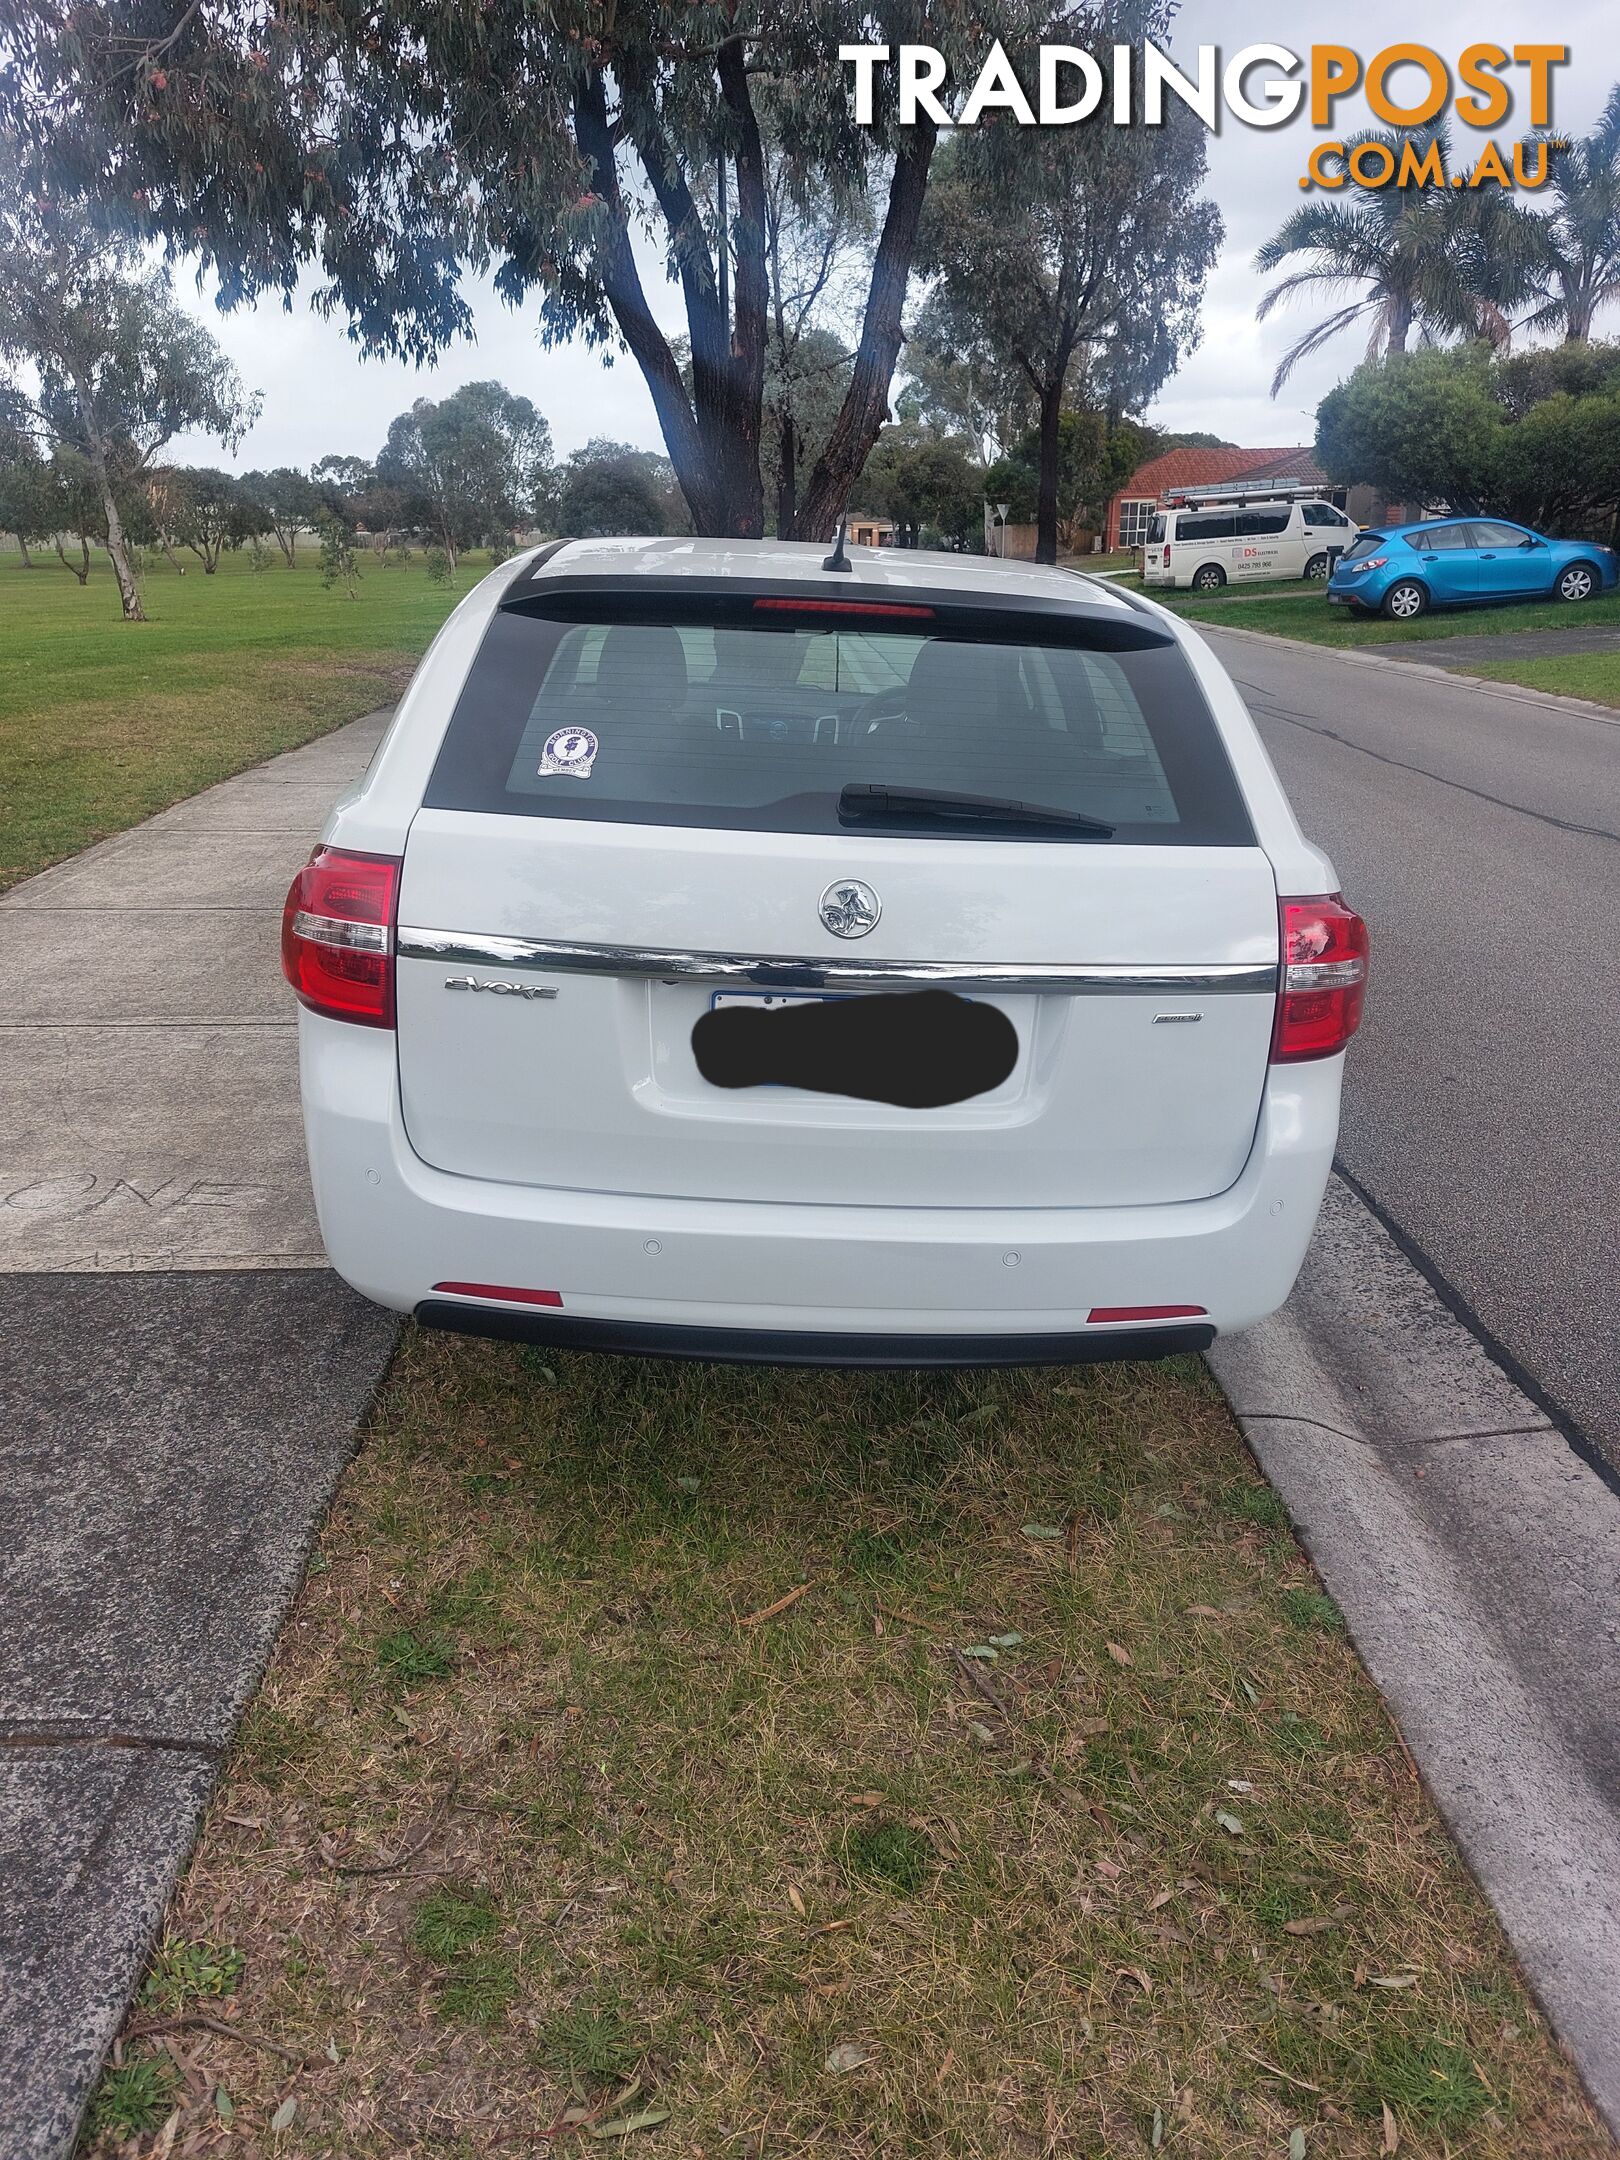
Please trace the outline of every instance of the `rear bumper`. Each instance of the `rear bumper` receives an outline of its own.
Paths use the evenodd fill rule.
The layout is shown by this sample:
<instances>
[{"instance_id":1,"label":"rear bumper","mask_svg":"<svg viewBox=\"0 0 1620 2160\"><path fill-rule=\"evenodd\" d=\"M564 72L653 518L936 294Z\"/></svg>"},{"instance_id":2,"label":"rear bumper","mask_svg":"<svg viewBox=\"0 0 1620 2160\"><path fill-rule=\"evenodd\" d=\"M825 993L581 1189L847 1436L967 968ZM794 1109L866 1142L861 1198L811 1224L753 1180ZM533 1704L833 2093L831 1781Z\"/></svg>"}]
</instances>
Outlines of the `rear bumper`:
<instances>
[{"instance_id":1,"label":"rear bumper","mask_svg":"<svg viewBox=\"0 0 1620 2160\"><path fill-rule=\"evenodd\" d=\"M1216 1333L1208 1324L1108 1330L1092 1329L1070 1334L891 1334L700 1327L594 1319L470 1306L462 1301L430 1299L417 1306L414 1317L425 1327L569 1350L585 1350L719 1363L872 1369L990 1367L1157 1359L1206 1349Z\"/></svg>"},{"instance_id":2,"label":"rear bumper","mask_svg":"<svg viewBox=\"0 0 1620 2160\"><path fill-rule=\"evenodd\" d=\"M1156 1355L1254 1324L1287 1298L1315 1222L1336 1139L1342 1059L1272 1069L1250 1157L1236 1184L1212 1199L1137 1207L1031 1208L874 1207L693 1200L510 1185L432 1170L411 1151L400 1114L393 1036L300 1013L304 1113L315 1197L328 1252L335 1269L366 1297L434 1324L605 1348L788 1362L916 1364ZM1197 1307L1207 1318L1170 1328L1171 1343L1133 1323L1087 1324L1093 1307ZM447 1281L555 1292L560 1304L544 1312L435 1293Z\"/></svg>"}]
</instances>

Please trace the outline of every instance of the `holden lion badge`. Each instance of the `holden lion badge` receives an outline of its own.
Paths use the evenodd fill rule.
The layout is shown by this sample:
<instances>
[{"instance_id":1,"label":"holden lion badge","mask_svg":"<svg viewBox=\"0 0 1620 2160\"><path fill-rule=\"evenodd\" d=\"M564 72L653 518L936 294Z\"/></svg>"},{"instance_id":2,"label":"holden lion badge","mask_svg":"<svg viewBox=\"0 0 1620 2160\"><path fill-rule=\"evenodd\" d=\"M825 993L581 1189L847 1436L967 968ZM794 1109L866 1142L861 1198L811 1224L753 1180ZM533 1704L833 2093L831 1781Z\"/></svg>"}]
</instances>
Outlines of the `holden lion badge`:
<instances>
[{"instance_id":1,"label":"holden lion badge","mask_svg":"<svg viewBox=\"0 0 1620 2160\"><path fill-rule=\"evenodd\" d=\"M539 769L540 775L567 775L583 779L590 776L598 748L598 739L592 731L582 727L570 726L554 731L545 742Z\"/></svg>"},{"instance_id":2,"label":"holden lion badge","mask_svg":"<svg viewBox=\"0 0 1620 2160\"><path fill-rule=\"evenodd\" d=\"M829 885L820 897L819 912L822 923L833 934L842 938L856 938L869 934L881 917L881 903L871 887L860 880L846 880Z\"/></svg>"}]
</instances>

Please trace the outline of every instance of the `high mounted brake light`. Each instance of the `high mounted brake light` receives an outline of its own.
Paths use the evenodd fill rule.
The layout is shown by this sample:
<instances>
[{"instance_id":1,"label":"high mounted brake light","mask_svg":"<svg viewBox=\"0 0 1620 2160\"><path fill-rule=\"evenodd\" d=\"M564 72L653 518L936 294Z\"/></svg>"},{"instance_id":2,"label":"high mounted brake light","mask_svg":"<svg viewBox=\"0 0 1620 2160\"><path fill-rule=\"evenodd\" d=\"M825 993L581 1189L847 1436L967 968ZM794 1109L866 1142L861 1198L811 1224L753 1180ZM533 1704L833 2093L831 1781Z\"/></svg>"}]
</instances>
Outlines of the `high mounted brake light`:
<instances>
[{"instance_id":1,"label":"high mounted brake light","mask_svg":"<svg viewBox=\"0 0 1620 2160\"><path fill-rule=\"evenodd\" d=\"M1334 1055L1345 1047L1359 1025L1367 978L1369 941L1366 923L1336 895L1280 899L1281 971L1271 1062L1296 1062Z\"/></svg>"},{"instance_id":2,"label":"high mounted brake light","mask_svg":"<svg viewBox=\"0 0 1620 2160\"><path fill-rule=\"evenodd\" d=\"M303 1005L329 1018L386 1029L395 1025L394 940L400 866L398 858L342 851L321 846L294 878L284 907L282 929L282 970Z\"/></svg>"},{"instance_id":3,"label":"high mounted brake light","mask_svg":"<svg viewBox=\"0 0 1620 2160\"><path fill-rule=\"evenodd\" d=\"M934 608L922 605L810 598L760 597L753 601L754 611L824 614L834 614L846 617L883 617L933 620Z\"/></svg>"}]
</instances>

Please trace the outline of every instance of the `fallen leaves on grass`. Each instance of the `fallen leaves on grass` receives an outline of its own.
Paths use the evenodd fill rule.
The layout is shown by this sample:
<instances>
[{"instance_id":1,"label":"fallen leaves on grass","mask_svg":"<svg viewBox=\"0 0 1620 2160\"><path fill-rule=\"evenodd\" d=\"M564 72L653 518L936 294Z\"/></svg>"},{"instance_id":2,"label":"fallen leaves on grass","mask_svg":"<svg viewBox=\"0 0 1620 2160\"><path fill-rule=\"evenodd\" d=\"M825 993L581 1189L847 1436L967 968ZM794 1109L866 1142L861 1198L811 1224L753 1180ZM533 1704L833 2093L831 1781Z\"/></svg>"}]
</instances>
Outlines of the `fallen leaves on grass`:
<instances>
[{"instance_id":1,"label":"fallen leaves on grass","mask_svg":"<svg viewBox=\"0 0 1620 2160\"><path fill-rule=\"evenodd\" d=\"M667 2108L653 2107L638 2111L634 2114L587 2126L589 2135L595 2142L621 2139L642 2131L660 2127L671 2119L671 2110Z\"/></svg>"},{"instance_id":2,"label":"fallen leaves on grass","mask_svg":"<svg viewBox=\"0 0 1620 2160\"><path fill-rule=\"evenodd\" d=\"M739 1624L743 1626L754 1626L779 1615L797 1603L808 1591L810 1584L805 1581L771 1603L743 1617Z\"/></svg>"}]
</instances>

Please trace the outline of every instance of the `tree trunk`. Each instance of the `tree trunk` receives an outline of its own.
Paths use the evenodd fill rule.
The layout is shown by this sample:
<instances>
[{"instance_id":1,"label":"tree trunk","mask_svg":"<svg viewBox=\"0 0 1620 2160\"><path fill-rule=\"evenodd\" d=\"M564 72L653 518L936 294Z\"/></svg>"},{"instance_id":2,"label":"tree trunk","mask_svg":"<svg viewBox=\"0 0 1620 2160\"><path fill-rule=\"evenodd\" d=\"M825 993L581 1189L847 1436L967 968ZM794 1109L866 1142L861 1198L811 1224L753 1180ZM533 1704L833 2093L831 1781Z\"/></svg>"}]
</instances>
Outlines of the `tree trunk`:
<instances>
[{"instance_id":1,"label":"tree trunk","mask_svg":"<svg viewBox=\"0 0 1620 2160\"><path fill-rule=\"evenodd\" d=\"M16 536L20 550L21 564L24 569L31 569L33 565L26 536L19 531Z\"/></svg>"},{"instance_id":2,"label":"tree trunk","mask_svg":"<svg viewBox=\"0 0 1620 2160\"><path fill-rule=\"evenodd\" d=\"M814 468L794 524L794 538L829 539L887 415L889 391L902 337L902 313L936 135L933 124L919 119L897 157L885 219L875 256L860 340L849 386L825 447Z\"/></svg>"},{"instance_id":3,"label":"tree trunk","mask_svg":"<svg viewBox=\"0 0 1620 2160\"><path fill-rule=\"evenodd\" d=\"M1042 385L1040 403L1036 562L1055 566L1057 557L1057 512L1058 470L1063 392L1067 369L1065 364L1059 368L1055 377Z\"/></svg>"},{"instance_id":4,"label":"tree trunk","mask_svg":"<svg viewBox=\"0 0 1620 2160\"><path fill-rule=\"evenodd\" d=\"M1413 312L1410 298L1403 294L1391 294L1387 307L1387 349L1390 354L1402 354L1406 352L1412 324Z\"/></svg>"},{"instance_id":5,"label":"tree trunk","mask_svg":"<svg viewBox=\"0 0 1620 2160\"><path fill-rule=\"evenodd\" d=\"M73 574L82 587L87 584L90 566L88 543L81 537L81 546L83 558L82 568L71 561L64 550L60 534L54 540L55 550L64 566Z\"/></svg>"},{"instance_id":6,"label":"tree trunk","mask_svg":"<svg viewBox=\"0 0 1620 2160\"><path fill-rule=\"evenodd\" d=\"M722 43L716 61L722 94L738 133L734 153L736 180L734 315L727 359L727 493L732 532L741 537L762 537L764 517L760 453L769 296L767 207L763 145L748 86L745 45L737 38ZM728 249L729 235L722 231L721 251Z\"/></svg>"},{"instance_id":7,"label":"tree trunk","mask_svg":"<svg viewBox=\"0 0 1620 2160\"><path fill-rule=\"evenodd\" d=\"M777 514L777 533L780 538L790 537L793 533L797 496L797 430L790 411L785 410L780 417L779 479Z\"/></svg>"},{"instance_id":8,"label":"tree trunk","mask_svg":"<svg viewBox=\"0 0 1620 2160\"><path fill-rule=\"evenodd\" d=\"M129 556L122 522L110 480L105 441L97 422L88 385L82 376L74 374L75 398L85 433L87 454L100 491L106 525L105 543L117 580L125 621L145 621L138 585Z\"/></svg>"},{"instance_id":9,"label":"tree trunk","mask_svg":"<svg viewBox=\"0 0 1620 2160\"><path fill-rule=\"evenodd\" d=\"M597 255L596 266L615 321L645 379L678 482L692 515L695 532L708 537L727 530L706 447L677 362L647 303L629 236L629 217L618 175L613 134L608 120L605 85L599 70L580 80L574 96L575 135L582 154L590 161L594 188L614 218L611 232ZM658 147L638 140L636 145L670 227L692 327L694 384L698 375L697 323L693 318L693 289L702 282L705 264L697 261L699 242L671 210L681 193L659 162Z\"/></svg>"},{"instance_id":10,"label":"tree trunk","mask_svg":"<svg viewBox=\"0 0 1620 2160\"><path fill-rule=\"evenodd\" d=\"M135 574L129 556L122 523L107 475L105 461L103 457L95 461L102 489L104 512L107 522L106 544L118 584L124 620L131 622L146 620Z\"/></svg>"}]
</instances>

